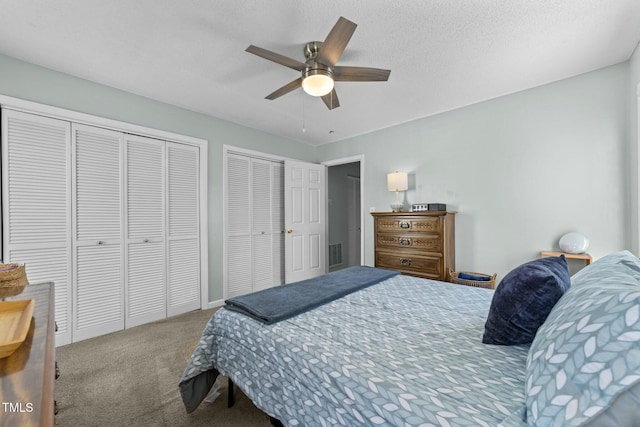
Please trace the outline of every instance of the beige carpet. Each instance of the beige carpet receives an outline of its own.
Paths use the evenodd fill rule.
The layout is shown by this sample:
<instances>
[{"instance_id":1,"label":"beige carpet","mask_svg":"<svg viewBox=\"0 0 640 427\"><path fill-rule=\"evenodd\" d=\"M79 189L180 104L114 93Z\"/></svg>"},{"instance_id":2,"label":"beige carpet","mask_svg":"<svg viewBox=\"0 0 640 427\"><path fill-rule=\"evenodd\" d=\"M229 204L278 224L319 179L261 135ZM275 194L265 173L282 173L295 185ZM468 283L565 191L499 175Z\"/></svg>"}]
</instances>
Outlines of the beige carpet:
<instances>
[{"instance_id":1,"label":"beige carpet","mask_svg":"<svg viewBox=\"0 0 640 427\"><path fill-rule=\"evenodd\" d=\"M61 375L56 382L55 395L59 411L56 417L56 426L67 427L140 426L144 427L217 426L270 426L269 418L254 406L252 402L236 387L236 402L232 408L227 408L226 377L220 397L212 404L204 403L192 414L186 414L178 389L178 383L192 350L197 342L207 321L215 310L200 310L172 318L72 344L58 348L56 356Z\"/></svg>"}]
</instances>

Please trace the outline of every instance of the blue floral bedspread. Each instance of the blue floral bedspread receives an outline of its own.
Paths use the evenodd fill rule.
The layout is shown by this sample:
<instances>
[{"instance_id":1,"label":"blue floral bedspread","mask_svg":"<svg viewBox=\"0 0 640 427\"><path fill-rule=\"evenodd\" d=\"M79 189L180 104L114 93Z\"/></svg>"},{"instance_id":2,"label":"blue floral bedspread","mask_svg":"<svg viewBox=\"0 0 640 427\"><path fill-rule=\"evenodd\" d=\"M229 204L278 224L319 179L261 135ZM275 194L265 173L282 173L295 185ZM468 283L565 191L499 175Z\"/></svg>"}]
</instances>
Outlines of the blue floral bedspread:
<instances>
[{"instance_id":1,"label":"blue floral bedspread","mask_svg":"<svg viewBox=\"0 0 640 427\"><path fill-rule=\"evenodd\" d=\"M380 283L279 323L265 325L242 314L221 308L209 321L180 381L181 386L215 372L231 378L258 407L287 426L520 426L524 397L524 382L528 346L495 346L480 343L493 291L405 276L396 276Z\"/></svg>"}]
</instances>

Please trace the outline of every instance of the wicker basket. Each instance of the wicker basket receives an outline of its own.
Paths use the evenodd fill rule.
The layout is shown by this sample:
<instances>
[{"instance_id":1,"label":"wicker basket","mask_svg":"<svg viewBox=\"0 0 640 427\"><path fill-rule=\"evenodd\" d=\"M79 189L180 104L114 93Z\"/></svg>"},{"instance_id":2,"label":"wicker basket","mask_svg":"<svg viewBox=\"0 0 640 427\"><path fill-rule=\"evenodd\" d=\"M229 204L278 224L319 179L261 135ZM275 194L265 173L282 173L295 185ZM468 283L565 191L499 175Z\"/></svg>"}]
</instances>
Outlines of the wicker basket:
<instances>
[{"instance_id":1,"label":"wicker basket","mask_svg":"<svg viewBox=\"0 0 640 427\"><path fill-rule=\"evenodd\" d=\"M449 268L450 280L451 282L457 284L475 287L491 289L495 289L495 281L498 274L488 275L483 273L471 272L456 272ZM464 273L475 276L480 276L489 278L489 280L472 280L460 278L458 277L460 273Z\"/></svg>"},{"instance_id":2,"label":"wicker basket","mask_svg":"<svg viewBox=\"0 0 640 427\"><path fill-rule=\"evenodd\" d=\"M23 288L29 284L27 277L27 273L23 264L0 264L0 290L9 290L17 288Z\"/></svg>"},{"instance_id":3,"label":"wicker basket","mask_svg":"<svg viewBox=\"0 0 640 427\"><path fill-rule=\"evenodd\" d=\"M24 286L28 284L25 267L23 264L0 264L0 287L15 287Z\"/></svg>"}]
</instances>

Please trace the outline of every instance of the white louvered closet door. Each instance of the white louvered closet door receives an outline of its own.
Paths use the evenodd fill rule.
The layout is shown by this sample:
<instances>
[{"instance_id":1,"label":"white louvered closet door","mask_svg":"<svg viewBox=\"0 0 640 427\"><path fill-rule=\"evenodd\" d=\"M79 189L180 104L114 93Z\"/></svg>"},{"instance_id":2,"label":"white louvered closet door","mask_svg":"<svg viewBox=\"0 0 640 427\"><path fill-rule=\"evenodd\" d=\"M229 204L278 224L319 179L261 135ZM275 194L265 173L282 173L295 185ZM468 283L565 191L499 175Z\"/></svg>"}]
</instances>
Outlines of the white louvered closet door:
<instances>
[{"instance_id":1,"label":"white louvered closet door","mask_svg":"<svg viewBox=\"0 0 640 427\"><path fill-rule=\"evenodd\" d=\"M285 283L284 258L285 260L285 246L284 201L284 165L281 163L272 162L271 167L271 204L272 208L271 215L271 221L273 265L273 269L272 286Z\"/></svg>"},{"instance_id":2,"label":"white louvered closet door","mask_svg":"<svg viewBox=\"0 0 640 427\"><path fill-rule=\"evenodd\" d=\"M76 341L123 329L124 325L123 253L122 246L122 161L123 133L88 126L73 124L72 131L72 142L74 186L74 263L76 273L74 283L74 317L73 340Z\"/></svg>"},{"instance_id":3,"label":"white louvered closet door","mask_svg":"<svg viewBox=\"0 0 640 427\"><path fill-rule=\"evenodd\" d=\"M283 165L269 160L251 159L251 172L252 199L251 197L252 249L253 291L261 290L283 283L283 274L282 263L284 247L283 213L281 208L283 201L283 191L284 169Z\"/></svg>"},{"instance_id":4,"label":"white louvered closet door","mask_svg":"<svg viewBox=\"0 0 640 427\"><path fill-rule=\"evenodd\" d=\"M200 308L201 271L200 266L200 204L200 172L199 147L167 142L167 238L168 298L167 311L169 316L175 315Z\"/></svg>"},{"instance_id":5,"label":"white louvered closet door","mask_svg":"<svg viewBox=\"0 0 640 427\"><path fill-rule=\"evenodd\" d=\"M253 291L265 289L273 286L273 279L274 275L273 266L274 255L272 249L272 219L271 190L271 162L264 160L252 159L251 163L252 175L251 221L252 225L252 242L251 249L253 262L251 264L253 271Z\"/></svg>"},{"instance_id":6,"label":"white louvered closet door","mask_svg":"<svg viewBox=\"0 0 640 427\"><path fill-rule=\"evenodd\" d=\"M251 188L250 173L251 161L249 157L232 154L228 154L227 160L226 223L226 297L230 298L252 292L253 285L250 250L251 246L251 231L250 212Z\"/></svg>"},{"instance_id":7,"label":"white louvered closet door","mask_svg":"<svg viewBox=\"0 0 640 427\"><path fill-rule=\"evenodd\" d=\"M71 188L69 166L70 161L69 144L71 126L69 122L3 109L2 114L2 154L3 250L3 262L26 263L26 271L30 283L53 281L55 286L55 318L58 328L56 343L60 345L71 343L71 249L70 192Z\"/></svg>"},{"instance_id":8,"label":"white louvered closet door","mask_svg":"<svg viewBox=\"0 0 640 427\"><path fill-rule=\"evenodd\" d=\"M166 301L165 222L165 189L164 185L165 167L165 141L130 135L125 135L125 143L126 221L126 271L125 298L126 312L125 327L130 327L165 318L167 313Z\"/></svg>"},{"instance_id":9,"label":"white louvered closet door","mask_svg":"<svg viewBox=\"0 0 640 427\"><path fill-rule=\"evenodd\" d=\"M284 280L284 242L283 197L284 167L280 162L229 153L227 157L226 250L226 297L229 298L282 284Z\"/></svg>"}]
</instances>

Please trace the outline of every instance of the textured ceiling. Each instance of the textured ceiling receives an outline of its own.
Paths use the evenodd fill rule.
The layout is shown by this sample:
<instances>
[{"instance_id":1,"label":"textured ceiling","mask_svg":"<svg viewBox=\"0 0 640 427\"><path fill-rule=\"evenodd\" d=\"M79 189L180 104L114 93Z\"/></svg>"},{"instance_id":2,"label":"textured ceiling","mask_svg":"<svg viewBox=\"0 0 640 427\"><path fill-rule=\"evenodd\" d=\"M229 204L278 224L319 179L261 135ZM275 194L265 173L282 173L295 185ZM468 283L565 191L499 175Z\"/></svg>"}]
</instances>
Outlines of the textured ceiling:
<instances>
[{"instance_id":1,"label":"textured ceiling","mask_svg":"<svg viewBox=\"0 0 640 427\"><path fill-rule=\"evenodd\" d=\"M357 0L347 1L247 0L0 0L0 53L49 68L274 134L316 145L344 139L626 61L640 41L640 0L429 0L415 1ZM392 69L388 83L336 82L341 107L329 111L320 99L305 95L300 89L271 102L263 97L299 76L298 72L245 52L251 43L304 62L302 49L306 42L323 39L341 15L359 25L338 64Z\"/></svg>"}]
</instances>

